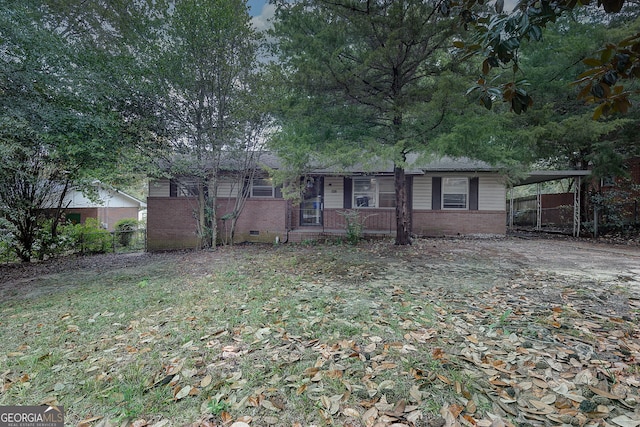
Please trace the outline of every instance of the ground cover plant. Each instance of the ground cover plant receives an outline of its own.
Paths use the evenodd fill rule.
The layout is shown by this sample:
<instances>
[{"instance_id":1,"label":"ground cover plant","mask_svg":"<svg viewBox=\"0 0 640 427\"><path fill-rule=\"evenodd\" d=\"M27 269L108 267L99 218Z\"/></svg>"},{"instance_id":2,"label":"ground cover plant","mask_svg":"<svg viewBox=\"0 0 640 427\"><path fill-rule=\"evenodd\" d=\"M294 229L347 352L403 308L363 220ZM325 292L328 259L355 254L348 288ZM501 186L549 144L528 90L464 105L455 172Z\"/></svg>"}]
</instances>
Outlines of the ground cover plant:
<instances>
[{"instance_id":1,"label":"ground cover plant","mask_svg":"<svg viewBox=\"0 0 640 427\"><path fill-rule=\"evenodd\" d=\"M267 246L243 245L211 252L105 255L0 269L0 405L64 404L67 425L97 426L136 425L268 426L325 425L364 426L454 426L569 425L634 427L640 425L640 332L637 325L640 306L640 253L636 248L590 245L574 241L419 239L411 247L395 247L391 241L364 242L359 245L319 244Z\"/></svg>"}]
</instances>

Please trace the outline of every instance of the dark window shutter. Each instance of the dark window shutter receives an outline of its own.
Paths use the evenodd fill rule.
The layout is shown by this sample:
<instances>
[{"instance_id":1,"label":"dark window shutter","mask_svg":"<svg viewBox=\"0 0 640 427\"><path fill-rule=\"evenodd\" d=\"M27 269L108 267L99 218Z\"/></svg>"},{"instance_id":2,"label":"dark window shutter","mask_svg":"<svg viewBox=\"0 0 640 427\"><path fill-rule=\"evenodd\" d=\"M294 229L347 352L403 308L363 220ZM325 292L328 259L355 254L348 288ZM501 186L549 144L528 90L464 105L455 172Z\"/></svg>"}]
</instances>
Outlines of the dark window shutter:
<instances>
[{"instance_id":1,"label":"dark window shutter","mask_svg":"<svg viewBox=\"0 0 640 427\"><path fill-rule=\"evenodd\" d=\"M170 197L177 197L177 184L175 180L171 179L170 182Z\"/></svg>"},{"instance_id":2,"label":"dark window shutter","mask_svg":"<svg viewBox=\"0 0 640 427\"><path fill-rule=\"evenodd\" d=\"M441 203L442 183L442 177L432 177L432 210L441 210L442 202Z\"/></svg>"},{"instance_id":3,"label":"dark window shutter","mask_svg":"<svg viewBox=\"0 0 640 427\"><path fill-rule=\"evenodd\" d=\"M282 185L279 185L274 188L274 197L277 198L283 198L282 191Z\"/></svg>"},{"instance_id":4,"label":"dark window shutter","mask_svg":"<svg viewBox=\"0 0 640 427\"><path fill-rule=\"evenodd\" d=\"M476 177L469 180L469 210L478 210L478 203L479 183L479 179L480 178Z\"/></svg>"},{"instance_id":5,"label":"dark window shutter","mask_svg":"<svg viewBox=\"0 0 640 427\"><path fill-rule=\"evenodd\" d=\"M351 209L352 207L352 193L353 183L351 178L347 177L344 178L343 207L346 209Z\"/></svg>"}]
</instances>

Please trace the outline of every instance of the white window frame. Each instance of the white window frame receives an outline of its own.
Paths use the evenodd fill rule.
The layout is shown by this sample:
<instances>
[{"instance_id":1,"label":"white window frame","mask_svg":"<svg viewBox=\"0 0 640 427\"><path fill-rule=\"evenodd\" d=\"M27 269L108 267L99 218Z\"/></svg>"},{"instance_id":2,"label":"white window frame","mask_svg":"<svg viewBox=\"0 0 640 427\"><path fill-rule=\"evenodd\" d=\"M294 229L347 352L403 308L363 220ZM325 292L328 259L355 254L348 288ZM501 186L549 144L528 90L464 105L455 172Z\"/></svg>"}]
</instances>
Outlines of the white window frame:
<instances>
[{"instance_id":1,"label":"white window frame","mask_svg":"<svg viewBox=\"0 0 640 427\"><path fill-rule=\"evenodd\" d=\"M275 189L273 185L273 182L271 178L253 178L251 188L251 193L250 197L255 198L275 198ZM265 193L262 194L256 194L256 190L258 190ZM265 194L267 191L271 191L269 195ZM264 185L265 181L269 183L269 185ZM258 186L257 183L261 183Z\"/></svg>"},{"instance_id":2,"label":"white window frame","mask_svg":"<svg viewBox=\"0 0 640 427\"><path fill-rule=\"evenodd\" d=\"M444 210L469 210L469 177L451 176L453 177L442 177L441 196L441 208ZM456 197L463 196L464 202L464 206L460 203L451 202L447 200L447 195ZM464 182L464 191L460 191L462 182Z\"/></svg>"},{"instance_id":3,"label":"white window frame","mask_svg":"<svg viewBox=\"0 0 640 427\"><path fill-rule=\"evenodd\" d=\"M389 181L393 184L393 177L383 176L362 176L360 177L352 177L353 188L352 186L352 207L360 209L378 208L383 209L395 209L395 186L392 184L393 192L384 191L380 191L380 184L382 180ZM394 194L393 206L380 207L380 194ZM362 205L359 199L363 197L368 197L367 205ZM357 187L361 187L358 190Z\"/></svg>"}]
</instances>

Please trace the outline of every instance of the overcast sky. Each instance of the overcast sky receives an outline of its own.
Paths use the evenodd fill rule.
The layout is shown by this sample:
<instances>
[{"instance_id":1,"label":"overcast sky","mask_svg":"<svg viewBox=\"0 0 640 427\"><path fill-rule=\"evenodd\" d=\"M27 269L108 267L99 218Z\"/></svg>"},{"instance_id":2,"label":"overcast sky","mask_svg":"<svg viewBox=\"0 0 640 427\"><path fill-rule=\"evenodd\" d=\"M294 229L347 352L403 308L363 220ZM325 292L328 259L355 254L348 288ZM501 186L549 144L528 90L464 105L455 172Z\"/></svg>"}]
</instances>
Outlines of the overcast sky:
<instances>
[{"instance_id":1,"label":"overcast sky","mask_svg":"<svg viewBox=\"0 0 640 427\"><path fill-rule=\"evenodd\" d=\"M268 4L268 0L248 0L247 3L250 9L250 13L253 18L254 24L258 30L263 30L269 25L268 21L272 18L274 14L275 6Z\"/></svg>"}]
</instances>

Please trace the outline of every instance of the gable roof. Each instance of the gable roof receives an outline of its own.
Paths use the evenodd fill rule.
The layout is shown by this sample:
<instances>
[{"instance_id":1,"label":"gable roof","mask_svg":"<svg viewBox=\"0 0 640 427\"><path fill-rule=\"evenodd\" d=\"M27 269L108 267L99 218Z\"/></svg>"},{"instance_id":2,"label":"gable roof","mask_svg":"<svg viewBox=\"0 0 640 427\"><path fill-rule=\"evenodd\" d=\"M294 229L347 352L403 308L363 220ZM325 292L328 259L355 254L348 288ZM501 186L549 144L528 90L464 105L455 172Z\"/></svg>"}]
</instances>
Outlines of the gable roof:
<instances>
[{"instance_id":1,"label":"gable roof","mask_svg":"<svg viewBox=\"0 0 640 427\"><path fill-rule=\"evenodd\" d=\"M421 156L417 154L409 154L407 157L407 165L405 169L405 174L416 175L423 175L429 172L495 172L500 169L485 162L464 157L460 158L456 158L445 156L436 159L433 158L426 160ZM383 174L394 174L394 165L392 161L384 159L379 159L364 163L357 163L351 166L343 167L336 165L321 166L319 162L317 167L311 166L310 172L318 174L370 174L374 173ZM270 152L265 152L260 155L259 164L272 169L280 169L282 166L282 161L278 156Z\"/></svg>"}]
</instances>

